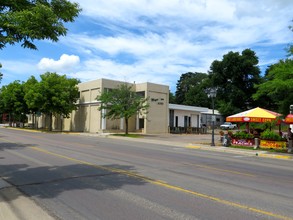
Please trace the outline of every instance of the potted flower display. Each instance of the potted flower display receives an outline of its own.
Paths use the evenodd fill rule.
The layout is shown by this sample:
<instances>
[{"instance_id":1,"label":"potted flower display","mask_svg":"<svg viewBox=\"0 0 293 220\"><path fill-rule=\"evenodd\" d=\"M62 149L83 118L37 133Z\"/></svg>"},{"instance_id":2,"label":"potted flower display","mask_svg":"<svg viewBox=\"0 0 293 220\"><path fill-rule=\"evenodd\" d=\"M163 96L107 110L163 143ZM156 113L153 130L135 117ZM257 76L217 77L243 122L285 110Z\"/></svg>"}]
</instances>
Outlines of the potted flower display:
<instances>
[{"instance_id":1,"label":"potted flower display","mask_svg":"<svg viewBox=\"0 0 293 220\"><path fill-rule=\"evenodd\" d=\"M282 138L279 134L273 131L269 130L265 130L265 131L261 133L260 138L260 146L261 148L278 149L286 149L286 139Z\"/></svg>"},{"instance_id":2,"label":"potted flower display","mask_svg":"<svg viewBox=\"0 0 293 220\"><path fill-rule=\"evenodd\" d=\"M244 146L254 146L255 142L254 141L254 135L246 132L244 131L239 131L233 134L231 134L232 142L233 145Z\"/></svg>"}]
</instances>

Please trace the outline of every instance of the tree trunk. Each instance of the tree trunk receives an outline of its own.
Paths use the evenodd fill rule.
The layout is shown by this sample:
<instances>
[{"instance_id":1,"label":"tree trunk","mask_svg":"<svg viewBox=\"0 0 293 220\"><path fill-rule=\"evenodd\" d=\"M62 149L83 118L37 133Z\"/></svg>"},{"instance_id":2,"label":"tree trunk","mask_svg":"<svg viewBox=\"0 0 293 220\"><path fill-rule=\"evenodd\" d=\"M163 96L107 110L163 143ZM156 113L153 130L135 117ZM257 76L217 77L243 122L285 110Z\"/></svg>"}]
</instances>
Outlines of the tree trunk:
<instances>
[{"instance_id":1,"label":"tree trunk","mask_svg":"<svg viewBox=\"0 0 293 220\"><path fill-rule=\"evenodd\" d=\"M52 113L49 113L49 131L52 131L52 115L53 117Z\"/></svg>"},{"instance_id":2,"label":"tree trunk","mask_svg":"<svg viewBox=\"0 0 293 220\"><path fill-rule=\"evenodd\" d=\"M10 114L9 112L9 126L12 127L11 112Z\"/></svg>"},{"instance_id":3,"label":"tree trunk","mask_svg":"<svg viewBox=\"0 0 293 220\"><path fill-rule=\"evenodd\" d=\"M34 112L32 114L32 128L35 129L36 129L36 124L35 126L36 120L36 116Z\"/></svg>"},{"instance_id":4,"label":"tree trunk","mask_svg":"<svg viewBox=\"0 0 293 220\"><path fill-rule=\"evenodd\" d=\"M128 118L125 118L125 135L128 135Z\"/></svg>"}]
</instances>

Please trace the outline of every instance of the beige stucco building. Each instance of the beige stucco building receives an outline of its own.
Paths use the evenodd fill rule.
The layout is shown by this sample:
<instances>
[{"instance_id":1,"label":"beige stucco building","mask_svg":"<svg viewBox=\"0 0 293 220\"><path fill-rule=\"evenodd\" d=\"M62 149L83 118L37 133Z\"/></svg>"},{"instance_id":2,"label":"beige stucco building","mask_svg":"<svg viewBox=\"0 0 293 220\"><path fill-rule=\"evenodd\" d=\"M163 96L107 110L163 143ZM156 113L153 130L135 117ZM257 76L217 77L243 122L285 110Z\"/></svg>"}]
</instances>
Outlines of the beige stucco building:
<instances>
[{"instance_id":1,"label":"beige stucco building","mask_svg":"<svg viewBox=\"0 0 293 220\"><path fill-rule=\"evenodd\" d=\"M97 96L101 94L101 92L116 88L119 85L126 82L117 81L106 79L100 79L78 84L80 94L80 98L78 104L78 109L72 112L71 117L67 119L63 119L63 124L62 131L72 131L98 133L113 131L124 131L125 128L124 119L114 120L107 119L103 117L105 112L97 110L101 103L97 100ZM143 133L168 133L168 114L169 92L169 87L167 86L147 82L138 84L126 83L132 86L133 90L141 95L145 98L148 97L150 106L146 115L137 115L129 119L129 132L141 131ZM55 127L62 123L57 120L55 120Z\"/></svg>"},{"instance_id":2,"label":"beige stucco building","mask_svg":"<svg viewBox=\"0 0 293 220\"><path fill-rule=\"evenodd\" d=\"M97 96L110 89L115 89L118 85L127 83L125 84L131 85L133 90L144 98L148 98L149 108L146 114L144 115L137 114L129 119L129 132L139 132L147 134L153 134L173 132L179 129L184 131L188 128L200 128L206 123L203 116L210 113L208 108L182 105L169 104L169 86L147 82L138 84L106 79L99 79L78 84L80 97L77 103L77 109L70 114L70 118L66 118L54 117L53 122L53 130L71 131L80 132L98 133L113 132L121 132L125 131L125 123L123 118L121 119L113 120L104 118L105 110L100 111L99 107L101 103L97 100ZM48 118L41 116L36 122L38 128L44 128L48 123ZM29 123L32 123L31 117L29 117Z\"/></svg>"}]
</instances>

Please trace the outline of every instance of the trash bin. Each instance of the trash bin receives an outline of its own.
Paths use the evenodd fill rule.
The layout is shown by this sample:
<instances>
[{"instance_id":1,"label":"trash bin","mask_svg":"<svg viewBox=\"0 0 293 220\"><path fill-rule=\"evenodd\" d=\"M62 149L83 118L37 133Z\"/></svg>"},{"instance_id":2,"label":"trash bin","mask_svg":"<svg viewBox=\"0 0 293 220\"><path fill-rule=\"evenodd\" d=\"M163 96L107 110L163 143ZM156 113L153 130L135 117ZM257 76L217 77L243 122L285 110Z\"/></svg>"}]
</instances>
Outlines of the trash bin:
<instances>
[{"instance_id":1,"label":"trash bin","mask_svg":"<svg viewBox=\"0 0 293 220\"><path fill-rule=\"evenodd\" d=\"M231 140L228 134L224 134L223 141L223 146L227 147L230 146L231 146Z\"/></svg>"},{"instance_id":2,"label":"trash bin","mask_svg":"<svg viewBox=\"0 0 293 220\"><path fill-rule=\"evenodd\" d=\"M290 153L293 153L293 145L292 140L288 140L288 151L286 152Z\"/></svg>"},{"instance_id":3,"label":"trash bin","mask_svg":"<svg viewBox=\"0 0 293 220\"><path fill-rule=\"evenodd\" d=\"M255 138L255 144L254 149L258 149L259 147L259 138Z\"/></svg>"}]
</instances>

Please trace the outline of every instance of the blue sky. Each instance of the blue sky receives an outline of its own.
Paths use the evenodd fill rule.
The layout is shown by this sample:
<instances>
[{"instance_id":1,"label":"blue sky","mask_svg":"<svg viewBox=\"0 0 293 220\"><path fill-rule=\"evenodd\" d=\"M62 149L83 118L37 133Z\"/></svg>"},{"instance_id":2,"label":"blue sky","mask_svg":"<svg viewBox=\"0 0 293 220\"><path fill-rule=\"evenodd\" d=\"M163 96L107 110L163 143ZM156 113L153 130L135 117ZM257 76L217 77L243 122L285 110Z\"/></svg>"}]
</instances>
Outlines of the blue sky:
<instances>
[{"instance_id":1,"label":"blue sky","mask_svg":"<svg viewBox=\"0 0 293 220\"><path fill-rule=\"evenodd\" d=\"M223 55L230 51L239 52L247 48L254 50L259 58L259 66L264 71L268 65L278 62L278 60L286 58L285 48L289 43L293 43L293 33L287 27L292 24L293 0L287 0L148 0L76 0L83 10L74 23L67 24L68 31L67 36L63 37L56 43L48 41L36 42L38 50L21 49L20 45L8 46L0 51L0 62L3 66L1 71L4 75L0 86L5 85L15 80L26 81L31 75L38 76L48 71L55 72L79 79L83 82L100 78L105 78L130 82L151 82L169 85L172 92L176 91L176 84L182 74L188 72L200 72L207 73L213 60L221 60Z\"/></svg>"}]
</instances>

